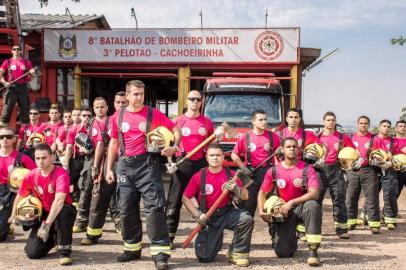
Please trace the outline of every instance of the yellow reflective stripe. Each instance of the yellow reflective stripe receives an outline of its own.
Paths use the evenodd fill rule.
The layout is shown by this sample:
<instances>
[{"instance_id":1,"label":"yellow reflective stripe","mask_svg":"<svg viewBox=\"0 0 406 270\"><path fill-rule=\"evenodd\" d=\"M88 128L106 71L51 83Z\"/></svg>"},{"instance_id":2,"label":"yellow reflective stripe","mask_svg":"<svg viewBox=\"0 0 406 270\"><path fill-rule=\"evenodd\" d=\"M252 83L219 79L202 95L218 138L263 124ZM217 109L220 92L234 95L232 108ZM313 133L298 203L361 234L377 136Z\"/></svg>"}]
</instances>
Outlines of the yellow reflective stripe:
<instances>
[{"instance_id":1,"label":"yellow reflective stripe","mask_svg":"<svg viewBox=\"0 0 406 270\"><path fill-rule=\"evenodd\" d=\"M317 244L321 243L321 234L316 235L314 234L306 234L307 242L310 244Z\"/></svg>"},{"instance_id":2,"label":"yellow reflective stripe","mask_svg":"<svg viewBox=\"0 0 406 270\"><path fill-rule=\"evenodd\" d=\"M124 248L122 249L129 251L137 251L142 249L142 242L140 242L133 244L128 243L124 242Z\"/></svg>"},{"instance_id":3,"label":"yellow reflective stripe","mask_svg":"<svg viewBox=\"0 0 406 270\"><path fill-rule=\"evenodd\" d=\"M101 236L102 234L103 229L101 228L99 229L87 227L87 229L86 233L91 236Z\"/></svg>"},{"instance_id":4,"label":"yellow reflective stripe","mask_svg":"<svg viewBox=\"0 0 406 270\"><path fill-rule=\"evenodd\" d=\"M335 223L335 228L347 229L348 228L348 224L347 226L348 222L349 222L348 220L347 223L340 223L336 222Z\"/></svg>"},{"instance_id":5,"label":"yellow reflective stripe","mask_svg":"<svg viewBox=\"0 0 406 270\"><path fill-rule=\"evenodd\" d=\"M176 233L169 233L169 237L175 237L176 235Z\"/></svg>"},{"instance_id":6,"label":"yellow reflective stripe","mask_svg":"<svg viewBox=\"0 0 406 270\"><path fill-rule=\"evenodd\" d=\"M236 259L248 259L249 257L249 253L237 253L233 252L229 255L233 258Z\"/></svg>"},{"instance_id":7,"label":"yellow reflective stripe","mask_svg":"<svg viewBox=\"0 0 406 270\"><path fill-rule=\"evenodd\" d=\"M299 224L296 226L296 230L299 232L301 232L305 233L305 226L303 224Z\"/></svg>"},{"instance_id":8,"label":"yellow reflective stripe","mask_svg":"<svg viewBox=\"0 0 406 270\"><path fill-rule=\"evenodd\" d=\"M368 221L368 226L371 228L380 228L380 221Z\"/></svg>"},{"instance_id":9,"label":"yellow reflective stripe","mask_svg":"<svg viewBox=\"0 0 406 270\"><path fill-rule=\"evenodd\" d=\"M393 223L391 224L397 223L397 218L384 217L385 224L386 223Z\"/></svg>"},{"instance_id":10,"label":"yellow reflective stripe","mask_svg":"<svg viewBox=\"0 0 406 270\"><path fill-rule=\"evenodd\" d=\"M367 217L366 216L364 212L361 212L359 216L359 218L363 219Z\"/></svg>"},{"instance_id":11,"label":"yellow reflective stripe","mask_svg":"<svg viewBox=\"0 0 406 270\"><path fill-rule=\"evenodd\" d=\"M152 256L157 255L160 253L165 253L163 254L171 255L171 251L170 246L151 246L150 248L151 254Z\"/></svg>"},{"instance_id":12,"label":"yellow reflective stripe","mask_svg":"<svg viewBox=\"0 0 406 270\"><path fill-rule=\"evenodd\" d=\"M347 224L350 225L357 225L357 219L348 219Z\"/></svg>"}]
</instances>

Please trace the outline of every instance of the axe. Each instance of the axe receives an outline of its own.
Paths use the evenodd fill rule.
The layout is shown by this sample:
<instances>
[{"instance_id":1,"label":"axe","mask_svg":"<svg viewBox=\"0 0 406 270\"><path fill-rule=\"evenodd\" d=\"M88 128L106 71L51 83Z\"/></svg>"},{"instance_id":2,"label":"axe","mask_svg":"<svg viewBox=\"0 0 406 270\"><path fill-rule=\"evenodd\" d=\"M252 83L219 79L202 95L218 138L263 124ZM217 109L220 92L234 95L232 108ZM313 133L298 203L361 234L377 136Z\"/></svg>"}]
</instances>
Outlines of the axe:
<instances>
[{"instance_id":1,"label":"axe","mask_svg":"<svg viewBox=\"0 0 406 270\"><path fill-rule=\"evenodd\" d=\"M168 157L168 163L165 164L166 167L169 174L174 174L177 170L179 165L187 159L188 159L205 146L209 143L215 138L216 134L213 133L213 134L208 137L201 143L197 146L190 152L184 157L176 163L172 162ZM235 131L231 129L231 127L225 122L224 121L221 125L229 135L229 136L233 136L235 135Z\"/></svg>"},{"instance_id":2,"label":"axe","mask_svg":"<svg viewBox=\"0 0 406 270\"><path fill-rule=\"evenodd\" d=\"M30 70L17 78L10 82L9 81L9 86L5 87L4 85L1 89L0 87L0 92L1 94L3 90L10 87L19 80L25 77L30 74L32 69L30 69ZM33 68L35 72L36 71L38 70L38 67L35 67Z\"/></svg>"},{"instance_id":3,"label":"axe","mask_svg":"<svg viewBox=\"0 0 406 270\"><path fill-rule=\"evenodd\" d=\"M215 211L216 211L218 206L230 192L226 189L224 189L222 193L217 199L207 212L206 215L207 218L210 218ZM234 176L231 180L236 181L238 177L243 183L246 183L244 187L245 189L253 183L253 180L245 173L241 170L237 170L236 174ZM201 229L201 225L197 224L193 231L190 234L184 242L182 246L182 248L186 248L195 236ZM262 162L255 168L251 172L254 173L258 170L267 162L273 157L274 157L276 153L274 153Z\"/></svg>"}]
</instances>

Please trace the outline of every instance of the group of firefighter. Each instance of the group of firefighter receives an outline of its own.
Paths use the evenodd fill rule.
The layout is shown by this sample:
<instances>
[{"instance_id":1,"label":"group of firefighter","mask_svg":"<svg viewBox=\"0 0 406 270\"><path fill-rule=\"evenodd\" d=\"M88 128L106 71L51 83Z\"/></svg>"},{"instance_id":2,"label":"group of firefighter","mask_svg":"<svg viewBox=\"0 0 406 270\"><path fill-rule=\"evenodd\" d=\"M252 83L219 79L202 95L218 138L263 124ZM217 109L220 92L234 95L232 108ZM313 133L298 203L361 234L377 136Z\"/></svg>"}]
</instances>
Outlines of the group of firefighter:
<instances>
[{"instance_id":1,"label":"group of firefighter","mask_svg":"<svg viewBox=\"0 0 406 270\"><path fill-rule=\"evenodd\" d=\"M271 131L267 126L267 116L265 110L255 110L252 114L252 129L239 137L230 157L239 168L235 171L223 165L225 155L220 143L224 138L233 134L233 129L225 123L215 128L211 120L200 113L202 98L200 91L193 90L188 93L186 112L172 121L158 110L144 105L145 84L137 79L126 83L126 90L115 93L114 101L115 113L107 117L108 108L106 100L100 96L93 100L93 109L85 108L61 112L56 105L49 109L49 122L39 122L40 112L34 103L29 109L29 123L20 127L17 138L13 129L6 125L0 126L0 241L6 240L8 234L13 234L15 225L22 225L24 230L31 230L25 249L27 256L32 259L44 257L55 245L60 254L60 265L72 264L71 251L73 233L86 232L86 237L79 242L83 245L95 245L102 236L104 224L109 211L117 232L122 235L124 252L117 257L117 261L126 262L141 259L142 241L141 198L145 215L146 231L150 241L150 251L157 269L168 269L168 260L177 245L175 240L183 204L196 222L195 254L199 261L207 263L213 261L223 245L224 229L234 231L228 254L229 262L242 267L250 265L249 254L256 210L268 226L273 248L278 257L292 257L298 247L298 239L308 243L309 251L307 262L311 267L321 264L317 251L321 243L322 205L327 188L332 200L335 231L340 239L349 239L349 232L359 225L368 226L373 234L380 233L381 223L391 230L396 230L398 210L397 199L406 181L406 122L401 120L396 123L396 135L390 136L391 121L385 120L380 121L378 135L368 132L370 121L366 115L357 119L358 130L350 136L337 131L335 114L329 111L323 115L323 130L317 134L303 129L301 110L291 109L287 110L285 128ZM162 176L166 169L171 175L168 196L164 192ZM358 207L361 190L366 198L360 214ZM383 211L379 205L379 190L383 191ZM193 235L182 244L186 247Z\"/></svg>"}]
</instances>

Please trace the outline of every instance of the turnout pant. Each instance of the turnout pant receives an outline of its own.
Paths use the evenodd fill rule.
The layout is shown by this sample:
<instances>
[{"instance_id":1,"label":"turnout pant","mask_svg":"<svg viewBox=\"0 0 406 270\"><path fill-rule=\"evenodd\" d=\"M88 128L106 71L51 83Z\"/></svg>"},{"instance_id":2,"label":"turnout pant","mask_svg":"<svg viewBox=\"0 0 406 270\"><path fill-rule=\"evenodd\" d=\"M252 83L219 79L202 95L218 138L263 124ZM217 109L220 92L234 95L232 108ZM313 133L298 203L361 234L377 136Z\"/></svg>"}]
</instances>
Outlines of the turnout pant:
<instances>
[{"instance_id":1,"label":"turnout pant","mask_svg":"<svg viewBox=\"0 0 406 270\"><path fill-rule=\"evenodd\" d=\"M254 223L253 217L246 211L229 207L218 209L211 217L207 227L203 228L198 234L194 244L195 248L195 253L199 261L205 263L213 261L222 247L223 243L224 230L227 229L234 231L233 239L229 251L229 256L232 256L240 258L249 258L250 245Z\"/></svg>"},{"instance_id":2,"label":"turnout pant","mask_svg":"<svg viewBox=\"0 0 406 270\"><path fill-rule=\"evenodd\" d=\"M50 229L48 241L44 242L39 238L38 238L37 234L41 224L34 226L31 231L26 245L24 249L28 258L33 259L37 259L43 257L56 245L58 245L58 251L63 255L68 255L71 253L72 235L72 229L75 217L76 211L74 207L70 205L64 205L62 209L55 220Z\"/></svg>"},{"instance_id":3,"label":"turnout pant","mask_svg":"<svg viewBox=\"0 0 406 270\"><path fill-rule=\"evenodd\" d=\"M274 249L277 256L283 258L292 257L297 249L298 246L296 232L296 227L303 219L305 226L307 243L311 246L319 246L321 242L322 212L320 204L312 200L311 201L307 201L303 204L297 206L289 212L288 218L283 222L276 222L272 223L272 237L274 245Z\"/></svg>"},{"instance_id":4,"label":"turnout pant","mask_svg":"<svg viewBox=\"0 0 406 270\"><path fill-rule=\"evenodd\" d=\"M132 157L120 157L116 168L118 192L117 195L121 221L123 241L124 240L124 251L137 251L142 249L142 227L139 212L139 195L143 198L147 234L151 242L150 248L153 259L160 254L169 257L171 253L170 248L170 243L164 207L165 207L165 196L162 181L161 165L158 158L146 153Z\"/></svg>"},{"instance_id":5,"label":"turnout pant","mask_svg":"<svg viewBox=\"0 0 406 270\"><path fill-rule=\"evenodd\" d=\"M120 218L119 213L118 206L117 202L116 189L115 189L111 196L110 202L109 205L109 211L111 219L115 224L119 222L120 222Z\"/></svg>"},{"instance_id":6,"label":"turnout pant","mask_svg":"<svg viewBox=\"0 0 406 270\"><path fill-rule=\"evenodd\" d=\"M202 168L207 166L207 162L205 158L193 161L191 160L186 160L180 164L177 171L171 176L171 180L168 195L166 211L167 223L169 232L169 236L173 239L176 235L177 230L179 223L180 216L180 212L182 207L182 196L184 191L192 176ZM183 157L178 157L176 161L178 161Z\"/></svg>"},{"instance_id":7,"label":"turnout pant","mask_svg":"<svg viewBox=\"0 0 406 270\"><path fill-rule=\"evenodd\" d=\"M71 192L73 202L79 202L81 192L79 186L79 182L80 176L84 166L85 157L83 156L79 156L79 155L74 158L71 158L69 162L69 170L71 182L70 183L72 194Z\"/></svg>"},{"instance_id":8,"label":"turnout pant","mask_svg":"<svg viewBox=\"0 0 406 270\"><path fill-rule=\"evenodd\" d=\"M406 184L406 171L404 172L397 172L398 186L398 190L397 197L399 197L403 188Z\"/></svg>"},{"instance_id":9,"label":"turnout pant","mask_svg":"<svg viewBox=\"0 0 406 270\"><path fill-rule=\"evenodd\" d=\"M346 203L348 211L348 225L356 225L357 218L358 212L358 204L361 191L362 190L365 196L366 209L366 213L368 217L368 226L371 228L379 228L380 226L379 194L378 185L378 181L377 174L375 170L372 166L366 166L361 168L357 171L347 171L347 177L348 183L346 197Z\"/></svg>"},{"instance_id":10,"label":"turnout pant","mask_svg":"<svg viewBox=\"0 0 406 270\"><path fill-rule=\"evenodd\" d=\"M345 201L346 196L345 187L345 183L344 176L341 170L337 164L329 165L323 168L317 169L317 172L320 184L319 191L319 199L316 201L322 206L327 187L329 190L333 205L333 215L335 223L335 229L338 234L344 233L348 231L347 223L348 219L347 213L347 209Z\"/></svg>"},{"instance_id":11,"label":"turnout pant","mask_svg":"<svg viewBox=\"0 0 406 270\"><path fill-rule=\"evenodd\" d=\"M385 224L397 224L398 206L397 199L398 189L398 185L397 172L390 167L380 179L381 186L383 194L384 205L383 210L383 216Z\"/></svg>"},{"instance_id":12,"label":"turnout pant","mask_svg":"<svg viewBox=\"0 0 406 270\"><path fill-rule=\"evenodd\" d=\"M254 217L257 207L257 196L263 181L266 173L269 168L270 167L263 167L254 173L253 178L254 182L247 188L249 195L249 196L248 200L240 202L239 205L241 209L248 211L249 214L253 217Z\"/></svg>"},{"instance_id":13,"label":"turnout pant","mask_svg":"<svg viewBox=\"0 0 406 270\"><path fill-rule=\"evenodd\" d=\"M28 93L27 84L15 84L5 91L3 98L3 108L1 120L4 123L10 123L10 119L14 108L17 102L20 108L19 110L20 122L22 123L29 124L29 106L30 102ZM19 119L16 120L19 122Z\"/></svg>"},{"instance_id":14,"label":"turnout pant","mask_svg":"<svg viewBox=\"0 0 406 270\"><path fill-rule=\"evenodd\" d=\"M80 190L80 194L79 205L77 211L77 215L75 225L81 228L86 228L88 224L89 220L89 215L92 196L93 184L93 180L91 176L91 171L94 161L94 156L87 156L84 162L83 169L81 172L81 178L82 182L80 186L81 192Z\"/></svg>"},{"instance_id":15,"label":"turnout pant","mask_svg":"<svg viewBox=\"0 0 406 270\"><path fill-rule=\"evenodd\" d=\"M0 188L0 242L2 242L6 240L10 228L10 224L8 222L9 217L11 216L12 210L13 205L16 194L10 191L7 185L1 185Z\"/></svg>"}]
</instances>

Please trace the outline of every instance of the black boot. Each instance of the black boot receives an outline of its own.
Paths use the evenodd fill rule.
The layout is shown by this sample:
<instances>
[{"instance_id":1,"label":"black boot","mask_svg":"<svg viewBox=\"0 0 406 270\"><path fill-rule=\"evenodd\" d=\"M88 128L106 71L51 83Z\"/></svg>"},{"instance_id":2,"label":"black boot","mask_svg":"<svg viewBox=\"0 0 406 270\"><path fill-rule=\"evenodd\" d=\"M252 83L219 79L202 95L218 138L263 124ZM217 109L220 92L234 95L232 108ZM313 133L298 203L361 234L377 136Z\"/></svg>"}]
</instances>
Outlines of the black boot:
<instances>
[{"instance_id":1,"label":"black boot","mask_svg":"<svg viewBox=\"0 0 406 270\"><path fill-rule=\"evenodd\" d=\"M155 268L158 270L168 270L169 268L168 264L168 260L169 256L165 254L160 253L157 255L152 257L155 262Z\"/></svg>"},{"instance_id":2,"label":"black boot","mask_svg":"<svg viewBox=\"0 0 406 270\"><path fill-rule=\"evenodd\" d=\"M129 262L127 261L137 260L141 258L141 250L137 250L139 251L124 251L124 253L120 255L116 258L118 262Z\"/></svg>"},{"instance_id":3,"label":"black boot","mask_svg":"<svg viewBox=\"0 0 406 270\"><path fill-rule=\"evenodd\" d=\"M310 246L309 247L309 256L307 260L308 265L311 266L319 266L320 264L320 262L317 251L318 247Z\"/></svg>"}]
</instances>

